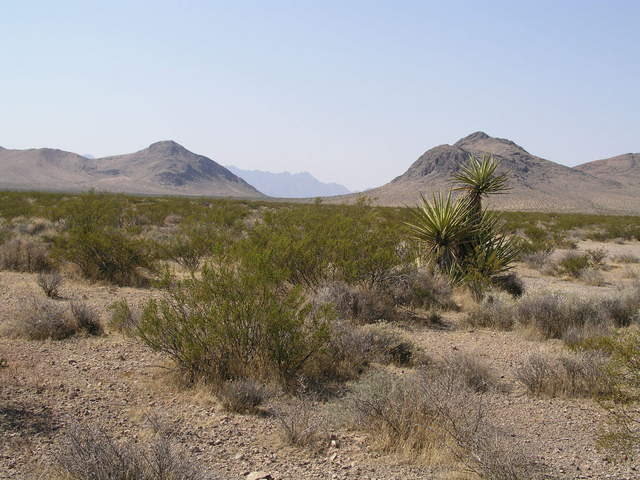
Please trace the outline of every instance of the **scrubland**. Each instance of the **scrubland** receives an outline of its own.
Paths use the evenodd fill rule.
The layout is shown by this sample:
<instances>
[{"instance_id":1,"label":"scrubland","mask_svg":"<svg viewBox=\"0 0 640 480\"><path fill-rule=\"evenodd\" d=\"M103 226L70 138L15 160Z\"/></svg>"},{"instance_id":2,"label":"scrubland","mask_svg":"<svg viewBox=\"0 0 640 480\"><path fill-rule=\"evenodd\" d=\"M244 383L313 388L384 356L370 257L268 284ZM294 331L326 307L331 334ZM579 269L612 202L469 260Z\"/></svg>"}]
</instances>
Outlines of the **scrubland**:
<instances>
[{"instance_id":1,"label":"scrubland","mask_svg":"<svg viewBox=\"0 0 640 480\"><path fill-rule=\"evenodd\" d=\"M479 287L477 278L452 282L430 263L407 225L414 218L408 208L371 207L365 200L351 206L129 196L89 193L80 195L0 192L0 478L79 479L237 479L258 471L277 479L322 478L423 479L640 478L637 462L640 421L640 220L636 217L506 212L500 220L519 250L508 280Z\"/></svg>"}]
</instances>

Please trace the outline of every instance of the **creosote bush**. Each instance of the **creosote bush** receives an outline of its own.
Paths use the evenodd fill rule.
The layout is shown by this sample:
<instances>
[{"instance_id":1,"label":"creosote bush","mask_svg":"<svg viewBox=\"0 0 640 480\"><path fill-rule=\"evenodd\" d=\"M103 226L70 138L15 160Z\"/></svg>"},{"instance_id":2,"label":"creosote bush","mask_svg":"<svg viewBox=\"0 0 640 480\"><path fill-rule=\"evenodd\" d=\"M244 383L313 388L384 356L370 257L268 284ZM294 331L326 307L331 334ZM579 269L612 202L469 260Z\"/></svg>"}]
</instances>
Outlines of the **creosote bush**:
<instances>
[{"instance_id":1,"label":"creosote bush","mask_svg":"<svg viewBox=\"0 0 640 480\"><path fill-rule=\"evenodd\" d=\"M108 309L111 313L108 327L125 335L130 335L134 333L140 322L141 313L136 310L132 310L128 303L124 298L109 305Z\"/></svg>"},{"instance_id":2,"label":"creosote bush","mask_svg":"<svg viewBox=\"0 0 640 480\"><path fill-rule=\"evenodd\" d=\"M306 365L328 342L330 319L325 308L312 312L298 288L284 291L254 271L224 265L204 267L201 278L192 278L177 286L164 299L148 301L135 334L152 349L168 354L191 381L201 379L217 384L233 379L252 379L286 386L300 374Z\"/></svg>"}]
</instances>

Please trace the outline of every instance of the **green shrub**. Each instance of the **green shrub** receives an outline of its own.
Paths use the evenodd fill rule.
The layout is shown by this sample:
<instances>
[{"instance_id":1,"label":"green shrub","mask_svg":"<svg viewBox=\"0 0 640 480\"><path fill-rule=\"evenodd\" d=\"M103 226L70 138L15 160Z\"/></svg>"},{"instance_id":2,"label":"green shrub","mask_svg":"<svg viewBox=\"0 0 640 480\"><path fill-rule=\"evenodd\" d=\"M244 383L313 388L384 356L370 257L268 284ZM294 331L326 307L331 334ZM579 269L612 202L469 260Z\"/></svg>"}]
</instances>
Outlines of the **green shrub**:
<instances>
[{"instance_id":1,"label":"green shrub","mask_svg":"<svg viewBox=\"0 0 640 480\"><path fill-rule=\"evenodd\" d=\"M588 254L581 254L573 252L567 252L558 262L557 269L560 274L565 274L575 278L580 277L583 272L592 265L591 258Z\"/></svg>"},{"instance_id":2,"label":"green shrub","mask_svg":"<svg viewBox=\"0 0 640 480\"><path fill-rule=\"evenodd\" d=\"M273 381L285 386L289 385L303 369L306 362L326 345L328 338L329 319L324 308L312 313L298 289L282 292L260 275L245 269L236 269L225 265L218 267L208 266L203 269L202 277L189 279L171 291L165 299L149 301L144 310L140 324L136 331L141 340L153 349L169 355L190 380L203 379L217 384L226 380L248 378L263 381Z\"/></svg>"},{"instance_id":3,"label":"green shrub","mask_svg":"<svg viewBox=\"0 0 640 480\"><path fill-rule=\"evenodd\" d=\"M133 312L128 303L124 298L111 304L108 308L111 313L109 324L109 327L126 335L132 334L138 326L140 321L140 316L139 312Z\"/></svg>"}]
</instances>

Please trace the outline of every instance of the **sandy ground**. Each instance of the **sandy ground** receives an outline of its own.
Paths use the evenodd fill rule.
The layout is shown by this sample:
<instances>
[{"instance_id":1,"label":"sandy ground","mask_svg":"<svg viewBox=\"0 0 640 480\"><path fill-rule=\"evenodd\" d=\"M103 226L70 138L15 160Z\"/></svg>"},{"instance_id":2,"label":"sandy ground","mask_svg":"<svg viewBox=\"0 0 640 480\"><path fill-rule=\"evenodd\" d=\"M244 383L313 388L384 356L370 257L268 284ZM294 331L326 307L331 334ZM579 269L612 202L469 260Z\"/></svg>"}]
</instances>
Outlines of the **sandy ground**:
<instances>
[{"instance_id":1,"label":"sandy ground","mask_svg":"<svg viewBox=\"0 0 640 480\"><path fill-rule=\"evenodd\" d=\"M184 391L170 381L166 360L135 341L113 333L97 338L78 338L46 342L0 339L0 358L7 359L8 367L0 369L0 479L44 478L66 429L77 423L102 426L117 438L142 438L146 430L146 416L158 417L177 443L216 479L241 479L251 471L266 471L276 479L451 479L434 467L409 465L400 459L377 453L365 436L345 431L334 431L339 446L312 450L284 447L276 436L277 422L272 415L253 416L224 413L210 394L202 389ZM453 352L467 352L482 359L510 388L504 392L487 394L487 403L493 422L512 433L513 442L547 468L550 478L575 479L640 479L640 467L630 462L612 463L596 447L596 440L606 412L596 403L587 399L539 399L528 396L515 379L515 372L531 353L566 351L560 342L528 339L520 333L456 328L462 313L452 313L445 316L452 329L438 330L417 326L405 327L401 330L432 357L444 358ZM621 287L634 281L626 272L630 268L640 272L640 265L614 265L604 273L605 285L596 287L548 276L520 265L519 272L529 290L548 290L587 295L616 295ZM107 316L106 306L124 297L132 304L140 304L154 292L90 284L69 279L62 292L65 301L83 299ZM35 275L0 271L0 323L8 320L35 296L44 296L36 284ZM640 242L622 245L583 242L579 249L602 247L614 254L627 253L640 256ZM277 408L280 399L275 398L264 408L267 412Z\"/></svg>"}]
</instances>

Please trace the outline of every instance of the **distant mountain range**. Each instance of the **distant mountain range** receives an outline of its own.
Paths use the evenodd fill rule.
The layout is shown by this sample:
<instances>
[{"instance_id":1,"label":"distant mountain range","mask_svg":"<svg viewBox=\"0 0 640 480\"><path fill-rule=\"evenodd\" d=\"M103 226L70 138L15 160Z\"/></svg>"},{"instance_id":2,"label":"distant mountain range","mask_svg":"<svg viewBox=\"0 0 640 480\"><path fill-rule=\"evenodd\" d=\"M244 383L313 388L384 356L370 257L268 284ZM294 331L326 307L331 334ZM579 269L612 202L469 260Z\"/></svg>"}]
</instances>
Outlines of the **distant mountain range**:
<instances>
[{"instance_id":1,"label":"distant mountain range","mask_svg":"<svg viewBox=\"0 0 640 480\"><path fill-rule=\"evenodd\" d=\"M330 199L335 202L352 201L360 195L367 195L380 205L413 205L418 201L420 194L430 194L437 191L446 191L452 186L451 178L468 160L470 155L490 154L500 161L500 170L509 173L511 190L507 194L490 197L488 205L496 209L526 211L591 212L640 214L640 154L629 154L588 163L572 168L532 155L523 148L510 140L492 137L483 132L476 132L459 140L452 145L441 145L428 150L415 161L406 172L385 185L357 194Z\"/></svg>"},{"instance_id":2,"label":"distant mountain range","mask_svg":"<svg viewBox=\"0 0 640 480\"><path fill-rule=\"evenodd\" d=\"M198 195L259 198L265 196L245 181L211 159L191 152L173 141L161 141L135 153L99 158L89 158L73 153L49 148L20 150L0 149L0 188L66 191L83 191L92 188L102 191L148 194Z\"/></svg>"},{"instance_id":3,"label":"distant mountain range","mask_svg":"<svg viewBox=\"0 0 640 480\"><path fill-rule=\"evenodd\" d=\"M336 183L326 183L320 181L307 172L297 173L292 173L286 172L276 173L258 170L246 170L233 166L226 166L229 170L249 183L265 194L273 197L286 198L299 198L320 197L347 194L351 192L344 186Z\"/></svg>"},{"instance_id":4,"label":"distant mountain range","mask_svg":"<svg viewBox=\"0 0 640 480\"><path fill-rule=\"evenodd\" d=\"M451 186L451 176L467 162L470 155L490 154L500 161L500 170L509 173L511 190L507 194L490 197L488 206L505 210L618 213L640 214L640 153L630 153L587 163L571 168L533 155L512 141L490 136L483 132L476 132L450 145L440 145L426 151L404 173L385 185L357 194L347 194L347 188L337 184L322 183L307 173L296 174L241 170L236 167L226 168L209 158L191 152L173 141L157 142L135 153L99 158L94 158L60 150L44 148L22 150L0 149L0 189L25 189L59 191L83 191L92 188L103 191L146 194L192 195L253 198L281 197L326 197L327 202L348 203L365 194L381 205L414 205L422 194L448 190Z\"/></svg>"}]
</instances>

